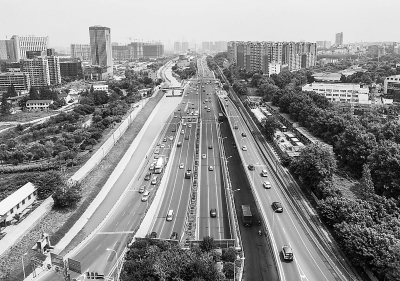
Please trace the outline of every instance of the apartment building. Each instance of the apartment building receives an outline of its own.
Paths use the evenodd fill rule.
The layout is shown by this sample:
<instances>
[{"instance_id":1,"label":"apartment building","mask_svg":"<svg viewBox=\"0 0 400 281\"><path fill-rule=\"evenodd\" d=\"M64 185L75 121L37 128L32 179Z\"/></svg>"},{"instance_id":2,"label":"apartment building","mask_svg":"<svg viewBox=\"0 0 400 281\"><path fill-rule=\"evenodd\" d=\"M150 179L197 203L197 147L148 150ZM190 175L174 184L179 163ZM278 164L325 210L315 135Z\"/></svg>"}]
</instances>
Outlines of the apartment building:
<instances>
[{"instance_id":1,"label":"apartment building","mask_svg":"<svg viewBox=\"0 0 400 281\"><path fill-rule=\"evenodd\" d=\"M31 85L29 74L25 73L18 72L14 73L7 72L5 73L0 73L0 91L7 91L10 86L13 85L17 92L29 92Z\"/></svg>"},{"instance_id":2,"label":"apartment building","mask_svg":"<svg viewBox=\"0 0 400 281\"><path fill-rule=\"evenodd\" d=\"M31 86L38 87L44 87L50 85L50 74L48 60L46 57L36 57L32 59L27 59L21 60L21 72L29 74L30 79L31 83Z\"/></svg>"},{"instance_id":3,"label":"apartment building","mask_svg":"<svg viewBox=\"0 0 400 281\"><path fill-rule=\"evenodd\" d=\"M316 62L316 44L307 42L252 42L230 41L228 44L228 57L230 61L234 62L237 66L245 69L248 71L261 71L264 73L269 73L269 69L268 65L272 62L282 65L288 65L288 69L291 71L296 71L303 68L315 66Z\"/></svg>"},{"instance_id":4,"label":"apartment building","mask_svg":"<svg viewBox=\"0 0 400 281\"><path fill-rule=\"evenodd\" d=\"M48 67L49 69L50 84L53 85L57 85L61 84L61 79L60 64L59 57L57 56L47 56Z\"/></svg>"},{"instance_id":5,"label":"apartment building","mask_svg":"<svg viewBox=\"0 0 400 281\"><path fill-rule=\"evenodd\" d=\"M369 89L367 86L363 87L362 85L358 84L336 83L311 83L306 85L302 87L302 91L313 91L321 95L325 96L328 100L332 102L343 103L366 104L370 104L369 97Z\"/></svg>"},{"instance_id":6,"label":"apartment building","mask_svg":"<svg viewBox=\"0 0 400 281\"><path fill-rule=\"evenodd\" d=\"M384 94L393 99L394 102L400 102L400 75L392 75L394 76L389 76L385 78L384 83Z\"/></svg>"},{"instance_id":7,"label":"apartment building","mask_svg":"<svg viewBox=\"0 0 400 281\"><path fill-rule=\"evenodd\" d=\"M70 47L71 57L76 59L78 58L83 61L89 61L91 57L91 53L90 44L71 44Z\"/></svg>"}]
</instances>

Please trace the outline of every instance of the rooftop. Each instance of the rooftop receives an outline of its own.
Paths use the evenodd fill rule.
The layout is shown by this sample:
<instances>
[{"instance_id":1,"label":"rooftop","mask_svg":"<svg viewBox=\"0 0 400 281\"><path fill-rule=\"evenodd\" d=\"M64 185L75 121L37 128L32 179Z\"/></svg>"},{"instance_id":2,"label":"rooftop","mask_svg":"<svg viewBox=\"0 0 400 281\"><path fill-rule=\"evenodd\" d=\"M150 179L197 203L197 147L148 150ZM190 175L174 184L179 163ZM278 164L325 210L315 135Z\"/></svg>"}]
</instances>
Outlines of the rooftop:
<instances>
[{"instance_id":1,"label":"rooftop","mask_svg":"<svg viewBox=\"0 0 400 281\"><path fill-rule=\"evenodd\" d=\"M36 189L32 183L30 182L29 182L23 186L16 191L0 202L0 216L4 216L7 212L17 204L34 192Z\"/></svg>"}]
</instances>

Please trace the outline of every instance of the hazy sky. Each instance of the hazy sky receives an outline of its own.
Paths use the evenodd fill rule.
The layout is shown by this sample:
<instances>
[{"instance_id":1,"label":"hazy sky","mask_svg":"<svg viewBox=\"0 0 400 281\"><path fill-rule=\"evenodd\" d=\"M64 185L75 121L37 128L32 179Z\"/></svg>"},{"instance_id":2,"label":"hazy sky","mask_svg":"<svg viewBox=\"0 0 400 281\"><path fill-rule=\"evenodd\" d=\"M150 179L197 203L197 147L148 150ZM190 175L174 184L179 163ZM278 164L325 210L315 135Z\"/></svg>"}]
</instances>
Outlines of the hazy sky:
<instances>
[{"instance_id":1,"label":"hazy sky","mask_svg":"<svg viewBox=\"0 0 400 281\"><path fill-rule=\"evenodd\" d=\"M160 40L168 45L176 41L195 41L198 45L203 41L255 40L260 41L309 41L326 40L334 42L336 33L342 31L344 35L344 43L364 41L400 41L400 18L398 14L400 7L400 0L382 0L378 1L368 0L205 0L201 1L183 0L58 0L26 0L12 1L0 0L1 5L0 28L0 39L10 38L13 34L20 35L50 36L50 46L61 46L68 47L72 43L89 43L89 26L98 25L110 27L113 42L128 42L129 38L147 41Z\"/></svg>"}]
</instances>

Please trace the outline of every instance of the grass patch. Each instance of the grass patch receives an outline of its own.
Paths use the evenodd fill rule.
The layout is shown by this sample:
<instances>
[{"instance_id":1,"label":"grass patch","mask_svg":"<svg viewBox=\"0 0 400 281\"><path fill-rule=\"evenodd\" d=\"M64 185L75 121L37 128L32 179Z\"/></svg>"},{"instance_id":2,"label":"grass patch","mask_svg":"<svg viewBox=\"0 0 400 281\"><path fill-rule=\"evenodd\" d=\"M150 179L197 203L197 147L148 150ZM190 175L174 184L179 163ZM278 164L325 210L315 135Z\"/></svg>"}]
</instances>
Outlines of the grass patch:
<instances>
[{"instance_id":1,"label":"grass patch","mask_svg":"<svg viewBox=\"0 0 400 281\"><path fill-rule=\"evenodd\" d=\"M23 123L25 122L29 122L36 119L58 114L60 112L52 111L28 111L22 112L22 111L12 115L2 116L0 119L1 122L19 122Z\"/></svg>"}]
</instances>

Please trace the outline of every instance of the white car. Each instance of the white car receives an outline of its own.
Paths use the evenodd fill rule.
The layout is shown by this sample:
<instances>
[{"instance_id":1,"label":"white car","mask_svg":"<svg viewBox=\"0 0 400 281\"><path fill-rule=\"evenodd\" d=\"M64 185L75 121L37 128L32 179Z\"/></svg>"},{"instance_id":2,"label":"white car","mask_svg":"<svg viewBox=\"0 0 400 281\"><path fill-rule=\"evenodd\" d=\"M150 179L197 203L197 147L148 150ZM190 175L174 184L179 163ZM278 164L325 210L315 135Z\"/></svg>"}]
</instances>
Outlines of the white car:
<instances>
[{"instance_id":1,"label":"white car","mask_svg":"<svg viewBox=\"0 0 400 281\"><path fill-rule=\"evenodd\" d=\"M181 163L179 166L180 169L183 169L184 167L184 163Z\"/></svg>"},{"instance_id":2,"label":"white car","mask_svg":"<svg viewBox=\"0 0 400 281\"><path fill-rule=\"evenodd\" d=\"M148 199L150 195L150 191L148 191L146 190L143 195L141 199L142 202L148 201Z\"/></svg>"},{"instance_id":3,"label":"white car","mask_svg":"<svg viewBox=\"0 0 400 281\"><path fill-rule=\"evenodd\" d=\"M212 171L214 170L214 167L213 166L209 166L209 169L207 170Z\"/></svg>"},{"instance_id":4,"label":"white car","mask_svg":"<svg viewBox=\"0 0 400 281\"><path fill-rule=\"evenodd\" d=\"M247 146L245 145L243 145L242 148L243 151L247 151Z\"/></svg>"},{"instance_id":5,"label":"white car","mask_svg":"<svg viewBox=\"0 0 400 281\"><path fill-rule=\"evenodd\" d=\"M190 124L188 124L188 127L191 128L193 126Z\"/></svg>"},{"instance_id":6,"label":"white car","mask_svg":"<svg viewBox=\"0 0 400 281\"><path fill-rule=\"evenodd\" d=\"M206 154L202 154L202 159L206 159Z\"/></svg>"},{"instance_id":7,"label":"white car","mask_svg":"<svg viewBox=\"0 0 400 281\"><path fill-rule=\"evenodd\" d=\"M184 130L181 130L181 134L183 135L184 134Z\"/></svg>"},{"instance_id":8,"label":"white car","mask_svg":"<svg viewBox=\"0 0 400 281\"><path fill-rule=\"evenodd\" d=\"M170 136L169 139L171 142L173 140L173 136Z\"/></svg>"},{"instance_id":9,"label":"white car","mask_svg":"<svg viewBox=\"0 0 400 281\"><path fill-rule=\"evenodd\" d=\"M165 146L165 144L161 144L161 146L159 147L164 148Z\"/></svg>"}]
</instances>

